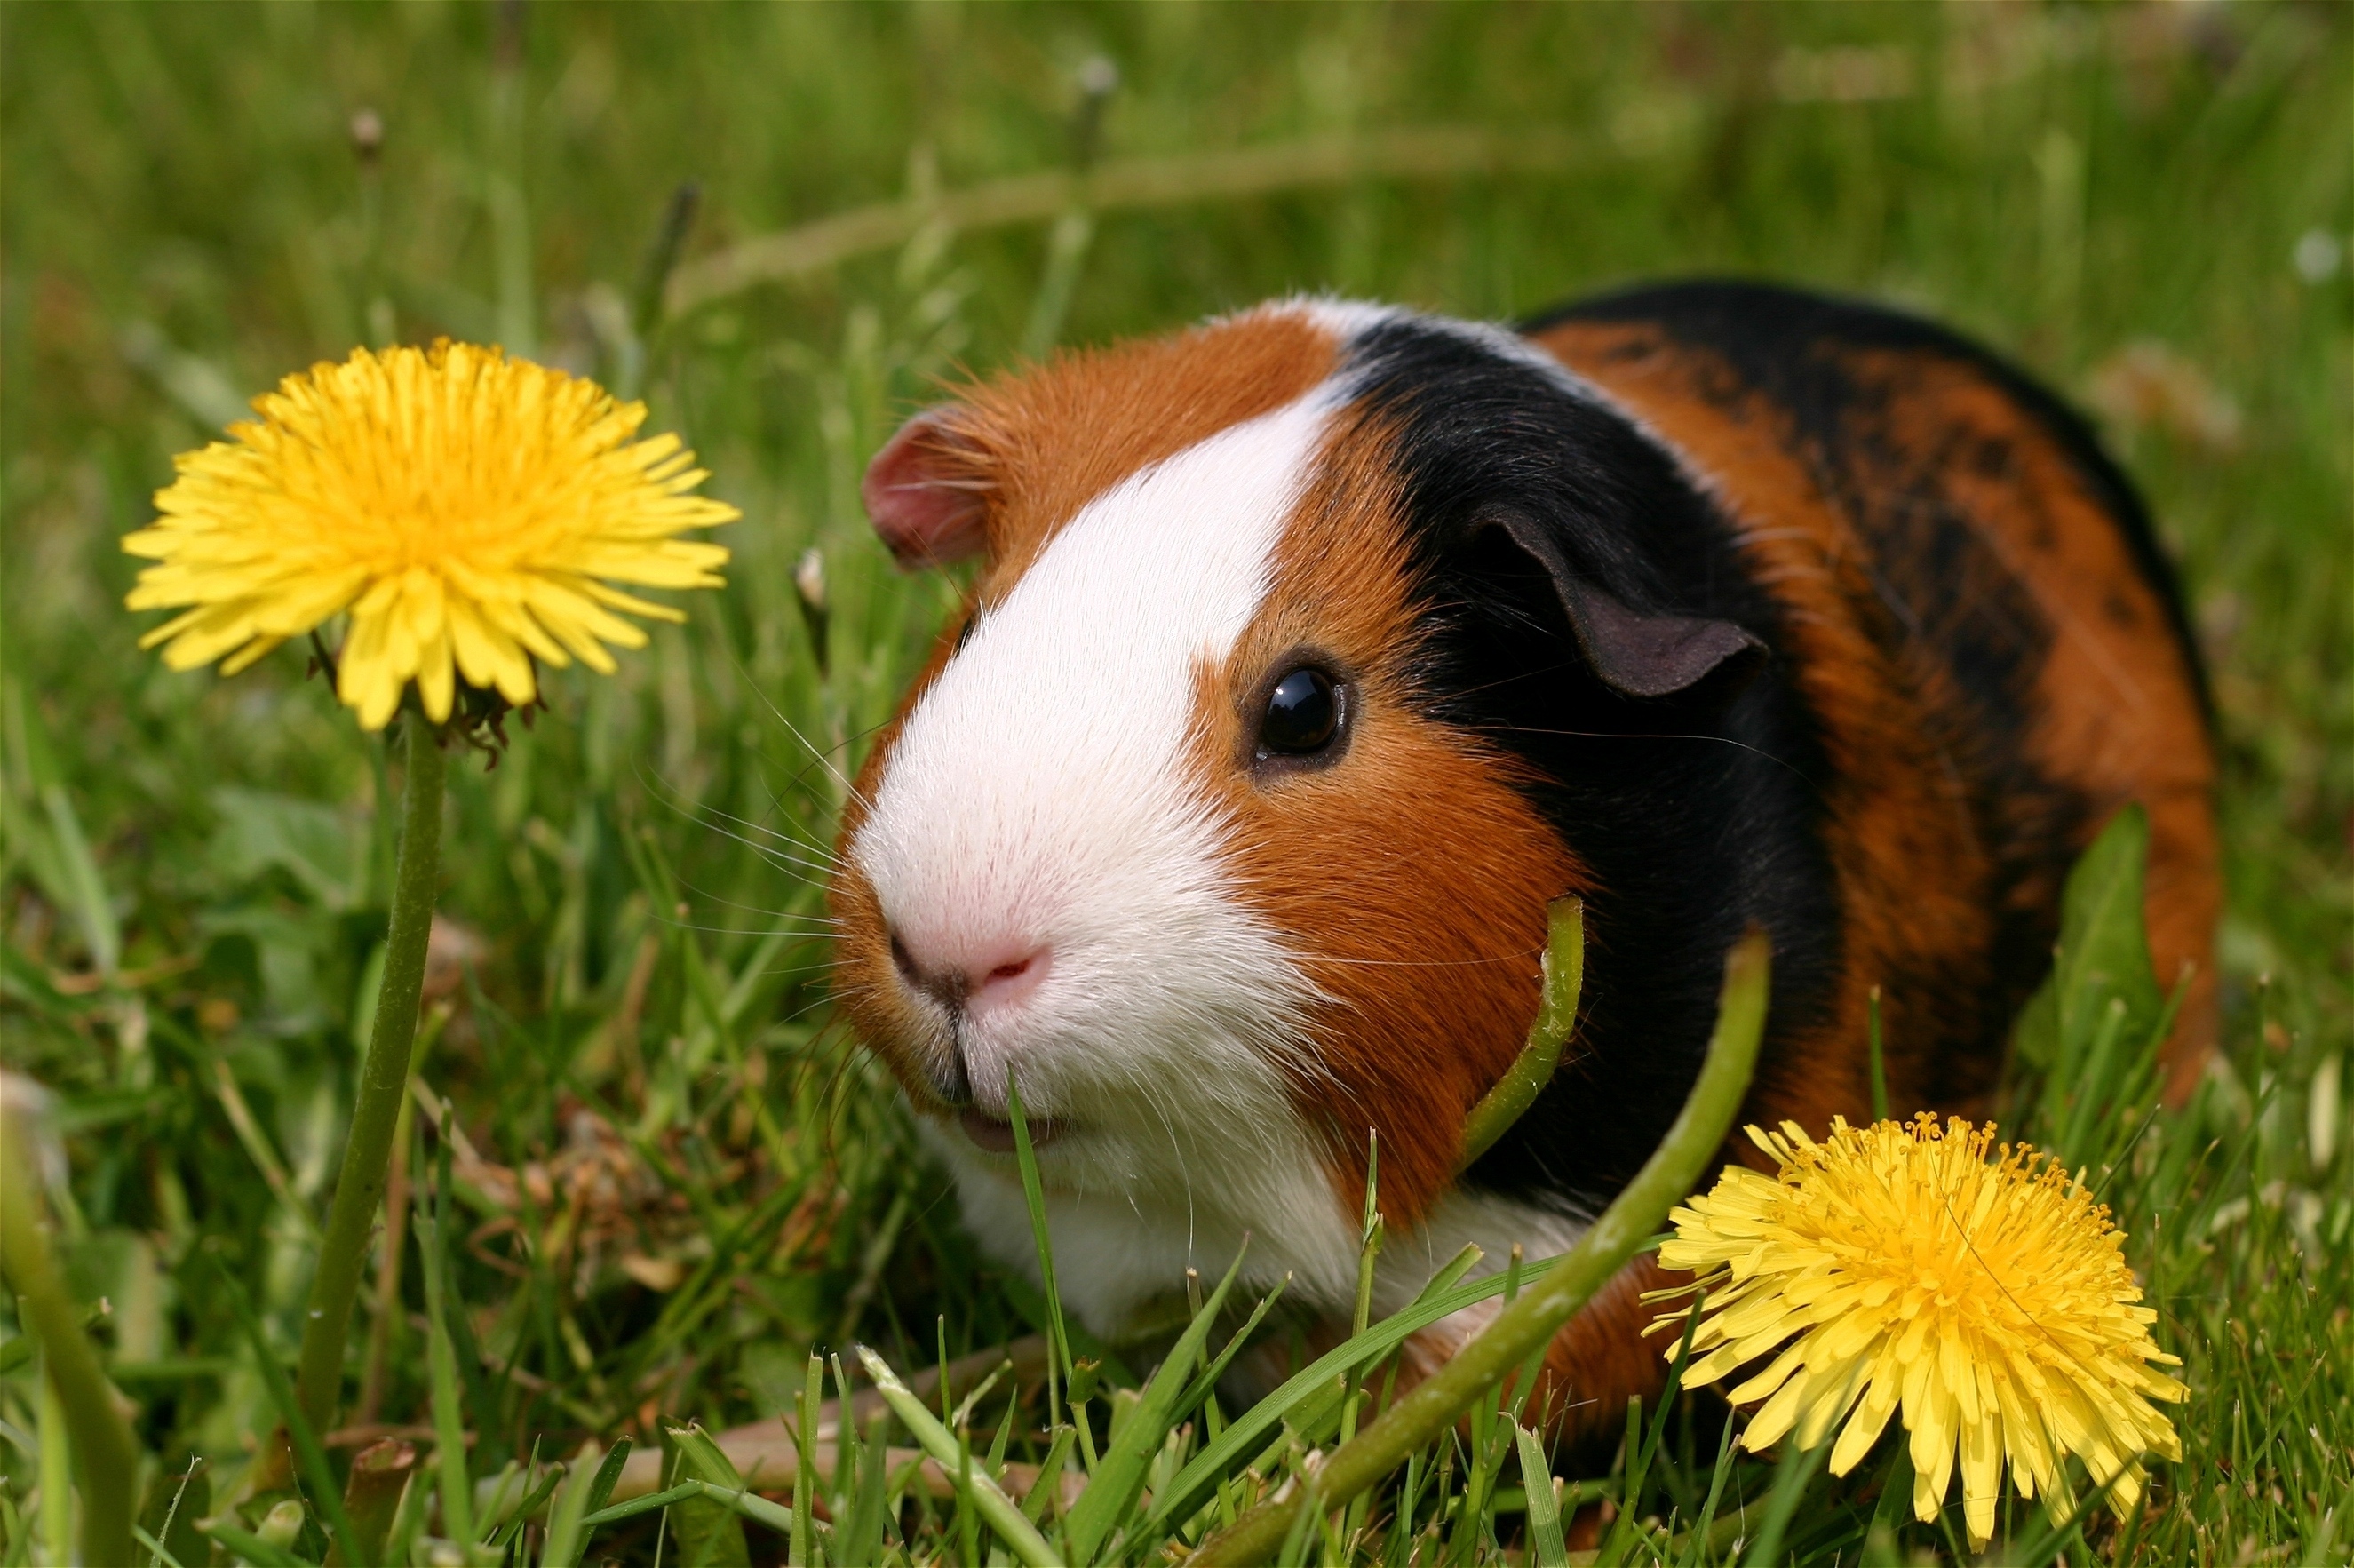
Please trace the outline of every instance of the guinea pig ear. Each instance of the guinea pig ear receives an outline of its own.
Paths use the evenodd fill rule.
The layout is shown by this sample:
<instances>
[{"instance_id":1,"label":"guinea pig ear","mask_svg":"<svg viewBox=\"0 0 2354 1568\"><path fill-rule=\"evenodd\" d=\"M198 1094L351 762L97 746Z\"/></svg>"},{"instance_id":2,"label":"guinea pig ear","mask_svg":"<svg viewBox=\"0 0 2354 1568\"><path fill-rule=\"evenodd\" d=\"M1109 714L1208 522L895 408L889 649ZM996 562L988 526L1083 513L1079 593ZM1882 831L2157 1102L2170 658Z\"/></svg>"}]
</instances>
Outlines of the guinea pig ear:
<instances>
[{"instance_id":1,"label":"guinea pig ear","mask_svg":"<svg viewBox=\"0 0 2354 1568\"><path fill-rule=\"evenodd\" d=\"M1544 567L1584 653L1601 681L1625 696L1658 698L1691 689L1723 665L1755 663L1767 650L1759 639L1729 620L1651 613L1634 609L1577 573L1547 531L1535 520L1517 511L1500 510L1481 515L1473 531L1500 530Z\"/></svg>"},{"instance_id":2,"label":"guinea pig ear","mask_svg":"<svg viewBox=\"0 0 2354 1568\"><path fill-rule=\"evenodd\" d=\"M956 405L927 409L909 419L873 458L862 481L862 499L875 528L903 571L948 563L978 555L985 547L986 481L980 476L976 451L958 426Z\"/></svg>"}]
</instances>

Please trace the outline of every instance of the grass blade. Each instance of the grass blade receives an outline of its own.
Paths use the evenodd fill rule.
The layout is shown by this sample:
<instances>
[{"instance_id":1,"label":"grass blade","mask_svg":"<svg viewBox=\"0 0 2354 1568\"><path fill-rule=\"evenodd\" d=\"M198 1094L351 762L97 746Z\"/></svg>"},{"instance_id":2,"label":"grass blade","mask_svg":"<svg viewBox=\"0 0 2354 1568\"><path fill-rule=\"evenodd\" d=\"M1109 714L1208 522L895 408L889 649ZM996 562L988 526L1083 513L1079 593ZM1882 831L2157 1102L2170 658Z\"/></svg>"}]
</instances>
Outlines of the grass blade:
<instances>
[{"instance_id":1,"label":"grass blade","mask_svg":"<svg viewBox=\"0 0 2354 1568\"><path fill-rule=\"evenodd\" d=\"M292 1383L270 1349L265 1330L244 1292L226 1266L216 1263L216 1270L223 1293L251 1346L258 1371L280 1414L295 1457L298 1473L311 1494L309 1500L345 1563L357 1564L368 1560L359 1548L359 1538L348 1515L325 1452L302 1410Z\"/></svg>"},{"instance_id":2,"label":"grass blade","mask_svg":"<svg viewBox=\"0 0 2354 1568\"><path fill-rule=\"evenodd\" d=\"M314 1568L303 1559L249 1532L225 1523L208 1522L198 1527L203 1533L255 1568Z\"/></svg>"},{"instance_id":3,"label":"grass blade","mask_svg":"<svg viewBox=\"0 0 2354 1568\"><path fill-rule=\"evenodd\" d=\"M1775 1483L1757 1537L1742 1552L1739 1560L1744 1568L1772 1568L1780 1562L1781 1545L1788 1527L1814 1474L1829 1451L1832 1440L1828 1436L1812 1449L1800 1449L1794 1440L1787 1443L1777 1470Z\"/></svg>"},{"instance_id":4,"label":"grass blade","mask_svg":"<svg viewBox=\"0 0 2354 1568\"><path fill-rule=\"evenodd\" d=\"M1051 1340L1047 1383L1047 1421L1050 1428L1058 1424L1057 1376L1066 1383L1072 1372L1070 1344L1058 1294L1050 1238L1044 1207L1043 1190L1026 1117L1014 1075L1008 1072L1008 1115L1015 1143L1015 1154L1041 1274Z\"/></svg>"},{"instance_id":5,"label":"grass blade","mask_svg":"<svg viewBox=\"0 0 2354 1568\"><path fill-rule=\"evenodd\" d=\"M1179 1413L1172 1420L1182 1419L1209 1396L1235 1356L1248 1344L1253 1334L1282 1296L1290 1280L1288 1276L1261 1299L1243 1324L1231 1337L1224 1349L1195 1377L1177 1401L1175 1410Z\"/></svg>"},{"instance_id":6,"label":"grass blade","mask_svg":"<svg viewBox=\"0 0 2354 1568\"><path fill-rule=\"evenodd\" d=\"M612 1448L605 1456L596 1473L586 1499L586 1512L593 1513L605 1507L624 1468L634 1446L631 1438L625 1436L617 1439Z\"/></svg>"},{"instance_id":7,"label":"grass blade","mask_svg":"<svg viewBox=\"0 0 2354 1568\"><path fill-rule=\"evenodd\" d=\"M1030 1490L1023 1497L1022 1506L1024 1516L1034 1522L1041 1519L1049 1506L1058 1501L1060 1497L1059 1480L1066 1467L1076 1436L1075 1428L1066 1425L1055 1429L1046 1457L1040 1466Z\"/></svg>"},{"instance_id":8,"label":"grass blade","mask_svg":"<svg viewBox=\"0 0 2354 1568\"><path fill-rule=\"evenodd\" d=\"M742 1478L712 1437L697 1425L682 1427L663 1426L664 1435L677 1454L680 1484L693 1481L716 1489L715 1494L692 1493L677 1506L676 1520L684 1562L694 1568L749 1568L749 1549L739 1520L744 1511L714 1505L745 1490ZM778 1512L790 1520L790 1510L779 1509Z\"/></svg>"},{"instance_id":9,"label":"grass blade","mask_svg":"<svg viewBox=\"0 0 2354 1568\"><path fill-rule=\"evenodd\" d=\"M796 1456L792 1509L795 1521L789 1546L790 1568L811 1568L814 1562L811 1504L816 1493L816 1473L820 1461L818 1444L819 1411L822 1392L823 1361L813 1350L806 1359L804 1385L792 1434ZM850 1418L846 1410L838 1419L845 1422Z\"/></svg>"},{"instance_id":10,"label":"grass blade","mask_svg":"<svg viewBox=\"0 0 2354 1568\"><path fill-rule=\"evenodd\" d=\"M682 1504L706 1501L790 1537L792 1529L793 1510L737 1486L732 1488L696 1478L680 1480L665 1489L587 1514L580 1521L583 1531L591 1531ZM815 1527L822 1536L826 1527L820 1521ZM689 1550L688 1562L700 1561Z\"/></svg>"},{"instance_id":11,"label":"grass blade","mask_svg":"<svg viewBox=\"0 0 2354 1568\"><path fill-rule=\"evenodd\" d=\"M1549 1464L1542 1441L1529 1428L1515 1424L1514 1432L1523 1486L1529 1543L1529 1562L1536 1568L1567 1568L1566 1549Z\"/></svg>"},{"instance_id":12,"label":"grass blade","mask_svg":"<svg viewBox=\"0 0 2354 1568\"><path fill-rule=\"evenodd\" d=\"M1154 1455L1183 1412L1181 1396L1189 1387L1188 1369L1193 1366L1241 1268L1249 1245L1246 1237L1225 1276L1148 1383L1140 1404L1109 1444L1089 1484L1066 1523L1066 1539L1076 1562L1092 1563L1098 1550L1131 1506ZM1209 1383L1198 1384L1205 1393Z\"/></svg>"},{"instance_id":13,"label":"grass blade","mask_svg":"<svg viewBox=\"0 0 2354 1568\"><path fill-rule=\"evenodd\" d=\"M856 1351L870 1377L899 1420L907 1426L920 1446L949 1474L958 1474L960 1448L955 1437L874 1351L861 1345ZM1012 1499L987 1475L974 1474L970 1481L973 1505L1016 1557L1030 1568L1062 1568L1066 1556L1055 1550Z\"/></svg>"},{"instance_id":14,"label":"grass blade","mask_svg":"<svg viewBox=\"0 0 2354 1568\"><path fill-rule=\"evenodd\" d=\"M614 1454L626 1455L629 1441L625 1437L593 1470L588 1462L599 1456L595 1443L585 1444L569 1465L566 1481L549 1518L547 1538L541 1555L539 1568L578 1568L588 1538L583 1520L601 1505L600 1484L608 1496L620 1467L612 1463Z\"/></svg>"},{"instance_id":15,"label":"grass blade","mask_svg":"<svg viewBox=\"0 0 2354 1568\"><path fill-rule=\"evenodd\" d=\"M835 1538L837 1557L842 1563L853 1565L879 1561L884 1542L887 1497L888 1438L891 1417L886 1409L863 1434L854 1431L845 1383L843 1421L856 1467L855 1489L847 1517L838 1520ZM837 1489L846 1484L838 1470L836 1478Z\"/></svg>"},{"instance_id":16,"label":"grass blade","mask_svg":"<svg viewBox=\"0 0 2354 1568\"><path fill-rule=\"evenodd\" d=\"M587 1513L581 1520L583 1531L590 1531L668 1508L700 1494L696 1482L676 1482L668 1488Z\"/></svg>"},{"instance_id":17,"label":"grass blade","mask_svg":"<svg viewBox=\"0 0 2354 1568\"><path fill-rule=\"evenodd\" d=\"M446 1298L447 1259L442 1242L440 1212L446 1208L448 1162L445 1141L433 1213L419 1213L414 1223L422 1266L428 1335L429 1377L432 1422L436 1432L436 1465L443 1511L442 1528L450 1539L467 1542L474 1540L472 1492L464 1438L464 1408L457 1359L448 1324L450 1304Z\"/></svg>"},{"instance_id":18,"label":"grass blade","mask_svg":"<svg viewBox=\"0 0 2354 1568\"><path fill-rule=\"evenodd\" d=\"M58 858L69 885L65 891L90 954L94 969L111 979L120 968L121 930L96 861L68 792L59 785L48 784L40 792Z\"/></svg>"},{"instance_id":19,"label":"grass blade","mask_svg":"<svg viewBox=\"0 0 2354 1568\"><path fill-rule=\"evenodd\" d=\"M1164 1532L1192 1514L1232 1471L1261 1451L1288 1417L1313 1396L1336 1394L1335 1380L1352 1366L1361 1367L1391 1352L1412 1335L1449 1314L1500 1293L1506 1286L1500 1275L1462 1285L1456 1283L1480 1257L1477 1246L1468 1246L1437 1275L1415 1303L1327 1353L1241 1414L1177 1475L1165 1497L1157 1497L1145 1531Z\"/></svg>"},{"instance_id":20,"label":"grass blade","mask_svg":"<svg viewBox=\"0 0 2354 1568\"><path fill-rule=\"evenodd\" d=\"M38 1095L12 1076L0 1083L0 1272L5 1272L24 1327L30 1329L42 1351L40 1447L43 1482L42 1519L52 1552L58 1555L55 1526L66 1503L60 1464L69 1435L71 1467L82 1496L82 1552L88 1562L131 1562L140 1450L135 1436L112 1403L114 1396L51 1250L41 1213L33 1107L17 1102Z\"/></svg>"}]
</instances>

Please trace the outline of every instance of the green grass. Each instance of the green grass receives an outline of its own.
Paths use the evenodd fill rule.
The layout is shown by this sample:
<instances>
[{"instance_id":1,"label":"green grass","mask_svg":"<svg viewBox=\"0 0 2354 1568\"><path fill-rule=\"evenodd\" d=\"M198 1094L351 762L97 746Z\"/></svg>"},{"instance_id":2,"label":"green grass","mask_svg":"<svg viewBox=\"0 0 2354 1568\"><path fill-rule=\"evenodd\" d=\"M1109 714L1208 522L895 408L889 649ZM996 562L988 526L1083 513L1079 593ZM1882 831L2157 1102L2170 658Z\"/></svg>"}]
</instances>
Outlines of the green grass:
<instances>
[{"instance_id":1,"label":"green grass","mask_svg":"<svg viewBox=\"0 0 2354 1568\"><path fill-rule=\"evenodd\" d=\"M940 374L1004 364L1024 344L1155 330L1288 290L1328 289L1497 317L1640 276L1751 271L1894 299L1968 329L2106 414L2108 435L2153 500L2211 662L2227 755L2224 1064L2193 1108L2154 1124L2106 1187L2194 1394L2179 1414L2186 1448L2135 1529L2088 1528L2097 1561L2305 1562L2354 1542L2354 1138L2339 1087L2354 1031L2354 457L2353 13L2333 6L1321 7L316 6L0 8L0 1058L54 1088L69 1176L51 1190L71 1285L161 1466L203 1454L223 1500L277 1408L215 1266L244 1284L264 1340L289 1357L349 1097L392 872L387 762L287 651L235 680L164 672L120 605L136 565L117 549L182 451L279 376L374 338L492 337L644 394L742 509L728 579L610 680L566 675L496 770L453 768L442 913L473 938L440 978L422 1080L453 1105L464 1144L419 1125L403 1180L440 1197L432 1264L450 1302L429 1320L421 1243L404 1245L394 1311L364 1287L347 1405L411 1433L461 1409L474 1476L691 1417L714 1429L799 1406L812 1349L871 1343L904 1372L1031 1332L1043 1307L980 1260L878 1071L830 1021L811 871L843 788L809 748L848 748L885 715L953 588L890 573L855 504L860 464ZM938 231L653 321L643 265L679 182L700 182L689 264L749 238L868 204L1062 167L1075 155L1078 68L1100 53L1121 69L1098 136L1104 162L1288 145L1289 188L1169 206L1117 206L1057 264L1048 221ZM1587 1478L1631 1503L1602 1550L1616 1561L1723 1561L1788 1478L1782 1551L1853 1563L1872 1522L1880 1460L1841 1483L1716 1455L1721 1405L1691 1394ZM1490 1558L1521 1525L1475 1502L1437 1537L1418 1532L1464 1489L1521 1491L1511 1432L1483 1416L1477 1437L1426 1454L1367 1539ZM1426 126L1480 127L1543 164L1441 179L1311 179L1325 140ZM54 1438L10 1319L0 1341L0 1551L39 1562L56 1513L31 1497ZM975 1510L890 1475L830 1502L833 1530L888 1529L953 1560L983 1536ZM740 1548L705 1495L602 1528L589 1548L636 1561ZM806 549L822 553L832 605L822 648L790 584ZM1894 1552L1955 1557L1959 1530L1904 1523ZM381 155L358 158L347 126L362 107L382 116ZM1004 1402L971 1412L973 1461L985 1468ZM691 1441L671 1445L686 1478L730 1488ZM754 1523L755 1560L781 1559L790 1537ZM395 1531L428 1528L421 1481ZM1041 1457L1020 1420L1002 1454ZM555 1506L591 1517L585 1480Z\"/></svg>"}]
</instances>

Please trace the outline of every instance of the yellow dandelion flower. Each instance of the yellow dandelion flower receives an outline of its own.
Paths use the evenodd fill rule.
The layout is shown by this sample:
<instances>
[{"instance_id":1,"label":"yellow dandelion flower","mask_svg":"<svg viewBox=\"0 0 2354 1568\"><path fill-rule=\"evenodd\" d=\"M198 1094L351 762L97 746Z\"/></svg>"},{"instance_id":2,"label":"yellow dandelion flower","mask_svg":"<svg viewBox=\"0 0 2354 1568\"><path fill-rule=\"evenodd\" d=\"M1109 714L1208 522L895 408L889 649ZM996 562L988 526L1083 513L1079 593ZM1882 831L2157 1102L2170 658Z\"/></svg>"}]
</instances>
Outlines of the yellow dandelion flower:
<instances>
[{"instance_id":1,"label":"yellow dandelion flower","mask_svg":"<svg viewBox=\"0 0 2354 1568\"><path fill-rule=\"evenodd\" d=\"M321 364L255 400L259 419L231 426L228 439L176 459L177 480L155 496L159 520L124 538L125 551L152 560L126 601L132 609L193 607L143 637L175 670L220 660L229 674L342 612L350 618L338 659L337 693L371 731L389 721L411 680L432 722L449 718L456 678L521 705L537 694L534 659L560 668L575 658L602 673L616 667L606 645L643 646L645 632L612 611L680 621L682 613L616 589L616 582L665 588L717 587L726 548L675 535L737 519L735 507L691 493L706 476L673 434L636 440L645 406L619 403L597 384L474 345L440 342L429 349L357 350L343 364Z\"/></svg>"},{"instance_id":2,"label":"yellow dandelion flower","mask_svg":"<svg viewBox=\"0 0 2354 1568\"><path fill-rule=\"evenodd\" d=\"M2032 1149L2004 1145L1988 1160L1993 1130L1924 1116L1857 1128L1840 1119L1821 1144L1787 1122L1780 1136L1748 1128L1750 1139L1782 1165L1777 1178L1728 1167L1712 1191L1672 1212L1676 1234L1659 1252L1662 1266L1696 1273L1706 1296L1685 1382L1704 1384L1778 1349L1770 1365L1728 1393L1736 1405L1762 1401L1742 1439L1757 1450L1790 1433L1809 1448L1847 1418L1829 1460L1833 1474L1846 1474L1864 1457L1898 1410L1910 1437L1915 1516L1935 1518L1959 1462L1967 1527L1974 1547L1990 1538L2004 1463L2022 1496L2052 1492L2068 1453L2079 1456L2121 1516L2139 1500L2144 1454L2180 1458L2173 1425L2148 1402L2185 1399L2184 1385L2153 1366L2180 1362L2158 1349L2117 1231L2079 1180ZM1652 1325L1681 1327L1681 1311Z\"/></svg>"}]
</instances>

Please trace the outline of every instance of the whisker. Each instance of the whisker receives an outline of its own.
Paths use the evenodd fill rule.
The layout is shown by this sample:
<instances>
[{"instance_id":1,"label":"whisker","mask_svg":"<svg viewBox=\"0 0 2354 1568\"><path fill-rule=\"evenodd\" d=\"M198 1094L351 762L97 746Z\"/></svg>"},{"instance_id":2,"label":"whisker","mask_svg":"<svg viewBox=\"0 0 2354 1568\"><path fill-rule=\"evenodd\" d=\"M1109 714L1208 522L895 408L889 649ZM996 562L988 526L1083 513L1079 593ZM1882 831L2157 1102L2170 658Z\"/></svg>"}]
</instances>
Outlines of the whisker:
<instances>
[{"instance_id":1,"label":"whisker","mask_svg":"<svg viewBox=\"0 0 2354 1568\"><path fill-rule=\"evenodd\" d=\"M830 760L827 753L813 745L749 675L739 661L734 661L738 673L776 719L825 768L850 797L867 806L872 805L846 776Z\"/></svg>"},{"instance_id":2,"label":"whisker","mask_svg":"<svg viewBox=\"0 0 2354 1568\"><path fill-rule=\"evenodd\" d=\"M1307 965L1329 963L1365 967L1421 967L1455 968L1528 961L1541 957L1542 948L1511 953L1458 959L1404 960L1372 959L1355 959L1317 954L1303 955L1302 962Z\"/></svg>"},{"instance_id":3,"label":"whisker","mask_svg":"<svg viewBox=\"0 0 2354 1568\"><path fill-rule=\"evenodd\" d=\"M665 919L663 923L672 928L710 934L744 937L763 937L779 934L772 928L748 927L728 927ZM847 939L840 933L805 932L787 933L796 941L827 941Z\"/></svg>"},{"instance_id":4,"label":"whisker","mask_svg":"<svg viewBox=\"0 0 2354 1568\"><path fill-rule=\"evenodd\" d=\"M658 775L640 771L640 781L653 789L670 810L697 825L735 839L773 864L790 863L808 870L830 873L841 869L841 863L822 846L748 821L721 809L689 800L669 787ZM783 850L759 843L703 818L704 812L738 823L753 831L825 857L823 863L803 860Z\"/></svg>"},{"instance_id":5,"label":"whisker","mask_svg":"<svg viewBox=\"0 0 2354 1568\"><path fill-rule=\"evenodd\" d=\"M778 920L818 924L832 929L837 925L830 915L769 909L745 904L713 894L691 883L684 883L684 887L697 897L736 910Z\"/></svg>"},{"instance_id":6,"label":"whisker","mask_svg":"<svg viewBox=\"0 0 2354 1568\"><path fill-rule=\"evenodd\" d=\"M749 832L778 840L797 849L822 857L828 864L838 867L842 862L829 849L813 840L774 829L704 802L688 802L694 810L735 823Z\"/></svg>"},{"instance_id":7,"label":"whisker","mask_svg":"<svg viewBox=\"0 0 2354 1568\"><path fill-rule=\"evenodd\" d=\"M1476 733L1524 734L1587 738L1638 740L1689 740L1711 742L1729 746L1753 754L1787 770L1814 789L1820 789L1819 782L1786 759L1762 748L1727 736L1700 734L1631 732L1599 732L1514 726L1461 726Z\"/></svg>"},{"instance_id":8,"label":"whisker","mask_svg":"<svg viewBox=\"0 0 2354 1568\"><path fill-rule=\"evenodd\" d=\"M733 840L749 850L774 869L783 872L794 881L811 887L824 886L823 879L794 875L794 868L828 874L838 868L799 860L780 851L756 842L731 830L707 823L697 823L708 830Z\"/></svg>"},{"instance_id":9,"label":"whisker","mask_svg":"<svg viewBox=\"0 0 2354 1568\"><path fill-rule=\"evenodd\" d=\"M822 857L838 867L845 863L824 842L809 832L783 833L763 827L760 831L772 833ZM772 811L783 815L790 825L794 825L791 812L763 774L759 779L763 793L768 796Z\"/></svg>"}]
</instances>

